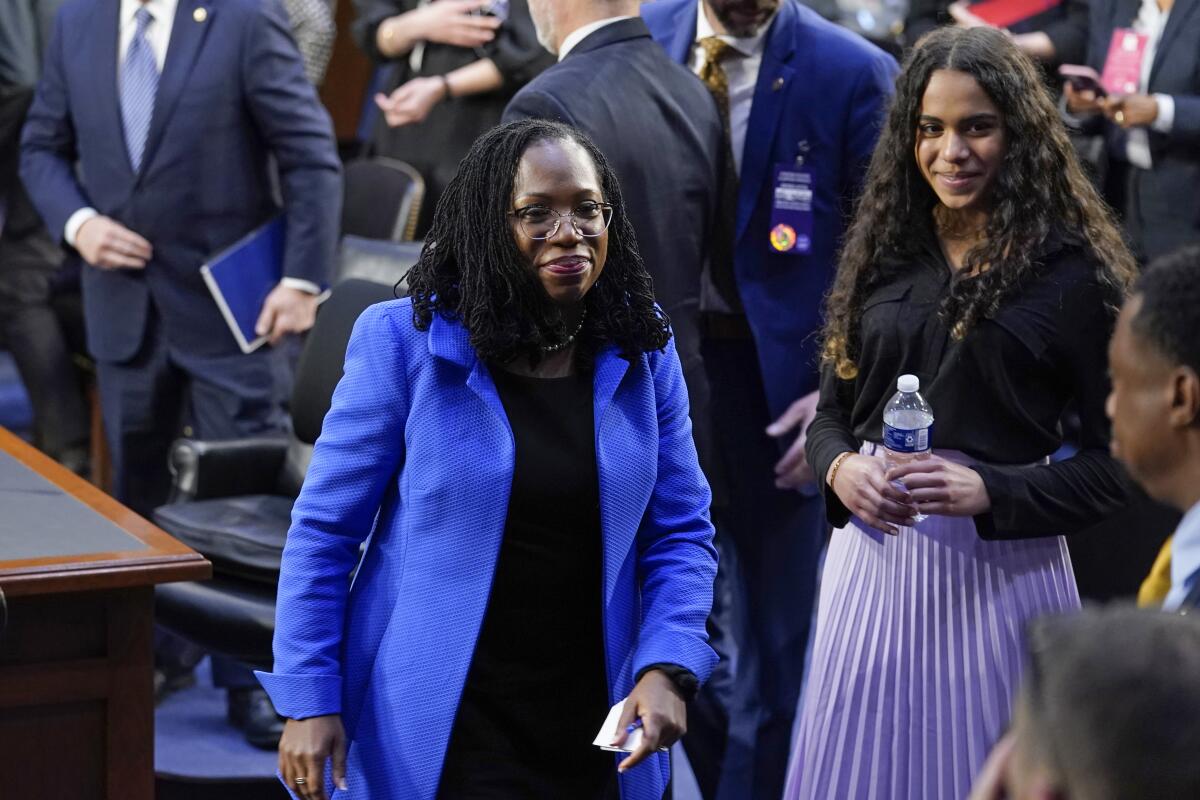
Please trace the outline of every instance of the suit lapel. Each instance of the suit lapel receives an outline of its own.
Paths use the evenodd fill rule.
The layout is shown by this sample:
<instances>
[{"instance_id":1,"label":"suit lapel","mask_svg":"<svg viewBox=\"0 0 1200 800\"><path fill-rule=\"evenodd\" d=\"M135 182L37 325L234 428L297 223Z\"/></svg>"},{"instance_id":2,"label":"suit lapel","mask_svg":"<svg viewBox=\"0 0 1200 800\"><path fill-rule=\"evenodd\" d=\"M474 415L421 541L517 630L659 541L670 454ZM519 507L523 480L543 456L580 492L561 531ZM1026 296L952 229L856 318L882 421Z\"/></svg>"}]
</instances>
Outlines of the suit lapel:
<instances>
[{"instance_id":1,"label":"suit lapel","mask_svg":"<svg viewBox=\"0 0 1200 800\"><path fill-rule=\"evenodd\" d=\"M736 240L740 240L746 229L759 193L771 166L769 162L781 115L789 95L789 85L794 78L795 70L789 63L794 51L795 10L786 1L781 5L768 33L766 44L758 76L745 138L739 188Z\"/></svg>"},{"instance_id":2,"label":"suit lapel","mask_svg":"<svg viewBox=\"0 0 1200 800\"><path fill-rule=\"evenodd\" d=\"M217 9L213 0L180 0L177 8L162 74L160 78L145 151L141 164L142 174L151 162L168 121L186 87L186 83L206 35L213 24ZM195 13L203 7L204 14Z\"/></svg>"},{"instance_id":3,"label":"suit lapel","mask_svg":"<svg viewBox=\"0 0 1200 800\"><path fill-rule=\"evenodd\" d=\"M87 38L89 45L94 50L90 57L79 61L94 66L89 75L93 85L92 96L103 125L110 131L106 140L115 144L119 149L119 158L114 158L112 162L122 164L132 179L133 175L129 159L121 115L118 87L119 73L118 57L120 13L120 0L99 0L94 7L92 19L93 30L98 34Z\"/></svg>"},{"instance_id":4,"label":"suit lapel","mask_svg":"<svg viewBox=\"0 0 1200 800\"><path fill-rule=\"evenodd\" d=\"M1164 61L1164 57L1187 22L1190 16L1200 4L1200 0L1175 0L1157 49L1150 75L1150 83L1152 83Z\"/></svg>"},{"instance_id":5,"label":"suit lapel","mask_svg":"<svg viewBox=\"0 0 1200 800\"><path fill-rule=\"evenodd\" d=\"M628 452L620 446L604 446L609 440L601 437L606 413L612 404L616 392L631 364L620 356L615 346L610 345L597 355L594 382L594 420L596 459L599 480L604 569L604 598L606 605L610 601L618 580L620 570L640 520L629 518L629 513L634 504L630 503L625 489L630 475L629 465L621 459Z\"/></svg>"}]
</instances>

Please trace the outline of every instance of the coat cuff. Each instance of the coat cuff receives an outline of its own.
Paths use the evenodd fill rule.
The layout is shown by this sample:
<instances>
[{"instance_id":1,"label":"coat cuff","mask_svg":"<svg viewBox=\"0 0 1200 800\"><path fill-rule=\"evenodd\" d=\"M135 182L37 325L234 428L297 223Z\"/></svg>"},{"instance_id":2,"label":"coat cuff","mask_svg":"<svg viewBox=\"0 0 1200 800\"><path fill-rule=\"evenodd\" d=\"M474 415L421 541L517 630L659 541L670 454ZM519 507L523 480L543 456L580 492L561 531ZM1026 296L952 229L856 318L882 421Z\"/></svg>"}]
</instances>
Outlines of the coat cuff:
<instances>
[{"instance_id":1,"label":"coat cuff","mask_svg":"<svg viewBox=\"0 0 1200 800\"><path fill-rule=\"evenodd\" d=\"M299 719L341 713L342 689L342 677L338 675L287 675L256 671L255 675L270 697L278 713L286 718Z\"/></svg>"},{"instance_id":2,"label":"coat cuff","mask_svg":"<svg viewBox=\"0 0 1200 800\"><path fill-rule=\"evenodd\" d=\"M650 638L639 645L634 658L634 676L640 676L649 669L666 664L676 665L692 672L697 682L697 687L708 679L718 659L716 654L703 639L697 636L683 633L669 633Z\"/></svg>"}]
</instances>

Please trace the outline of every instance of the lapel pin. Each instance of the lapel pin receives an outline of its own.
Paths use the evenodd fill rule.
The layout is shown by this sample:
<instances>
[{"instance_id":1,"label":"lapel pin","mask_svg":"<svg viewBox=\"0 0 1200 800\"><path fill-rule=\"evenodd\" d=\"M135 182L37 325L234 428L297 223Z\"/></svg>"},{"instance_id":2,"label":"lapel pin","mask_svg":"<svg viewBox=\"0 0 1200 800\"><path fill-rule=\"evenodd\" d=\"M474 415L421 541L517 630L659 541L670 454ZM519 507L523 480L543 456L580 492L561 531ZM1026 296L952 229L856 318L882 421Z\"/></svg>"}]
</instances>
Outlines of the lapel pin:
<instances>
[{"instance_id":1,"label":"lapel pin","mask_svg":"<svg viewBox=\"0 0 1200 800\"><path fill-rule=\"evenodd\" d=\"M772 91L780 91L783 87L785 82L783 77L779 77L774 80L772 87Z\"/></svg>"},{"instance_id":2,"label":"lapel pin","mask_svg":"<svg viewBox=\"0 0 1200 800\"><path fill-rule=\"evenodd\" d=\"M198 23L202 23L206 21L208 14L207 10L202 7L194 9L193 16L194 21Z\"/></svg>"}]
</instances>

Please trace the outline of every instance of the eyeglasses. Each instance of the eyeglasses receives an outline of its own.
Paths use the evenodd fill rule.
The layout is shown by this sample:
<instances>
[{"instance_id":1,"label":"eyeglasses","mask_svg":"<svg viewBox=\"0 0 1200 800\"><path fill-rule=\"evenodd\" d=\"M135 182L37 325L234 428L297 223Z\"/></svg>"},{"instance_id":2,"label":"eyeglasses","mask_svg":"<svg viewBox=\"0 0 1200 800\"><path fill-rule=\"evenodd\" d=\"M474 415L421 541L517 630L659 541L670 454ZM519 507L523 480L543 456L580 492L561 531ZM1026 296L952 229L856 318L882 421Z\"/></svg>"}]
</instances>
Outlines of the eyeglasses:
<instances>
[{"instance_id":1,"label":"eyeglasses","mask_svg":"<svg viewBox=\"0 0 1200 800\"><path fill-rule=\"evenodd\" d=\"M558 232L562 218L569 217L576 233L584 237L598 237L607 229L613 219L613 208L610 204L588 201L578 206L571 212L563 214L541 205L531 205L509 212L509 216L516 217L524 234L529 238L535 240L544 240L552 237Z\"/></svg>"}]
</instances>

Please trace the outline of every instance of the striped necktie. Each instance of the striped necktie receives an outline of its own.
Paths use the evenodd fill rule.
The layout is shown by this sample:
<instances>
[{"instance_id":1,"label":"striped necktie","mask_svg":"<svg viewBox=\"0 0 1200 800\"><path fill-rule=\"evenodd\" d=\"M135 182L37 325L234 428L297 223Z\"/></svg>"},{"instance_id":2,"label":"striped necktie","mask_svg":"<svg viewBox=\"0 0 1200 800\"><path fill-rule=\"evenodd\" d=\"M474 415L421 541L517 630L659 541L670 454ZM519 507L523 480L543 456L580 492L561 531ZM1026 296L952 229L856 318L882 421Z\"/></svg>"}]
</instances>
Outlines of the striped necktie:
<instances>
[{"instance_id":1,"label":"striped necktie","mask_svg":"<svg viewBox=\"0 0 1200 800\"><path fill-rule=\"evenodd\" d=\"M155 17L143 6L135 13L136 31L129 45L120 75L120 100L125 139L130 162L135 172L140 168L151 121L159 78L157 60L145 34Z\"/></svg>"}]
</instances>

